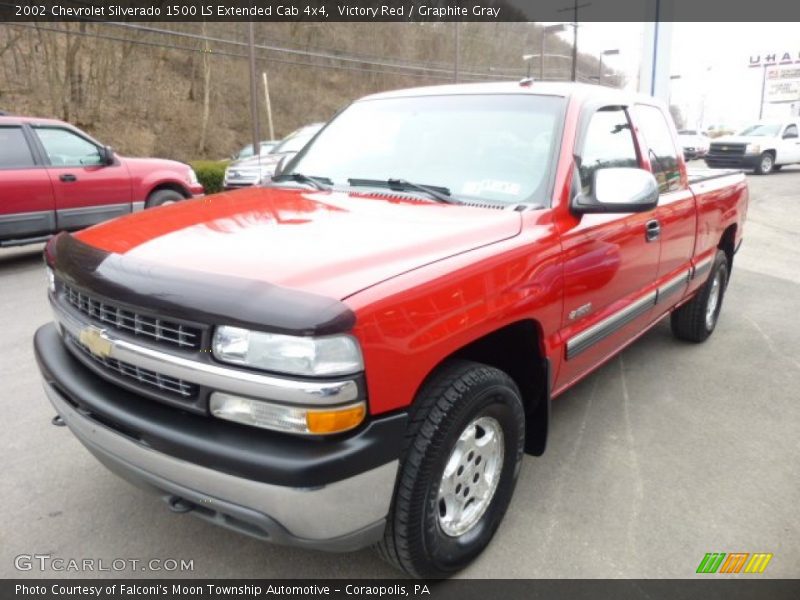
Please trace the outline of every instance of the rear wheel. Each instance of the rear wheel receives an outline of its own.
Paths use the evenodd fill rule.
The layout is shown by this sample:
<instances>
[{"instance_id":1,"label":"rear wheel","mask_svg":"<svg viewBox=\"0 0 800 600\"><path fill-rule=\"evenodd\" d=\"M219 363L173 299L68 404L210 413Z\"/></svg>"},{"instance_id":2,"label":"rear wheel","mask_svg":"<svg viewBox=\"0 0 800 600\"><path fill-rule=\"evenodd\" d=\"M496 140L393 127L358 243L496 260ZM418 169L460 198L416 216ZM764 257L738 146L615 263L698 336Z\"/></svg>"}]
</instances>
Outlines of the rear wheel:
<instances>
[{"instance_id":1,"label":"rear wheel","mask_svg":"<svg viewBox=\"0 0 800 600\"><path fill-rule=\"evenodd\" d=\"M507 509L518 477L523 453L525 433L525 415L517 385L503 371L477 363L461 360L448 362L425 386L418 397L407 436L395 494L383 541L377 546L381 556L396 567L415 577L445 577L468 565L489 544Z\"/></svg>"},{"instance_id":2,"label":"rear wheel","mask_svg":"<svg viewBox=\"0 0 800 600\"><path fill-rule=\"evenodd\" d=\"M756 167L755 172L756 174L763 175L769 174L775 168L774 161L774 156L769 152L765 152L760 155L759 161Z\"/></svg>"},{"instance_id":3,"label":"rear wheel","mask_svg":"<svg viewBox=\"0 0 800 600\"><path fill-rule=\"evenodd\" d=\"M158 190L151 193L146 202L146 207L149 208L171 204L183 200L184 196L178 192L170 189L161 189L163 190Z\"/></svg>"},{"instance_id":4,"label":"rear wheel","mask_svg":"<svg viewBox=\"0 0 800 600\"><path fill-rule=\"evenodd\" d=\"M717 323L729 275L729 268L727 258L723 251L718 250L708 279L704 285L696 294L693 299L674 311L671 316L671 326L673 334L679 339L697 343L705 341L713 332Z\"/></svg>"}]
</instances>

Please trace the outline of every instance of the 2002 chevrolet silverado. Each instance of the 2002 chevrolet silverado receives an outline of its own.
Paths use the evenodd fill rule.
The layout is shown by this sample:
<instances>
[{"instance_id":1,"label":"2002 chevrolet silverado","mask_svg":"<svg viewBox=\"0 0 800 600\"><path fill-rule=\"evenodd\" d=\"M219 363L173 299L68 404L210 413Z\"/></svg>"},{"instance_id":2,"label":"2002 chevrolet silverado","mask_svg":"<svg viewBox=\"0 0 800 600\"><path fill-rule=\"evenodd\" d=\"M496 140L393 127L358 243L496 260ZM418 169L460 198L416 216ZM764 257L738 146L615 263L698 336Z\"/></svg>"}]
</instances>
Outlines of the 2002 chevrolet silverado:
<instances>
[{"instance_id":1,"label":"2002 chevrolet silverado","mask_svg":"<svg viewBox=\"0 0 800 600\"><path fill-rule=\"evenodd\" d=\"M654 99L593 86L524 82L446 86L378 94L356 101L332 120L266 187L221 194L137 214L52 239L45 252L54 322L36 331L35 347L47 394L59 416L86 447L113 472L163 495L169 507L272 542L343 551L375 544L385 559L416 577L445 576L465 566L488 545L509 504L524 455L544 452L552 400L615 355L668 315L676 337L698 343L713 333L742 233L748 194L743 174L717 171L688 174L668 111Z\"/></svg>"}]
</instances>

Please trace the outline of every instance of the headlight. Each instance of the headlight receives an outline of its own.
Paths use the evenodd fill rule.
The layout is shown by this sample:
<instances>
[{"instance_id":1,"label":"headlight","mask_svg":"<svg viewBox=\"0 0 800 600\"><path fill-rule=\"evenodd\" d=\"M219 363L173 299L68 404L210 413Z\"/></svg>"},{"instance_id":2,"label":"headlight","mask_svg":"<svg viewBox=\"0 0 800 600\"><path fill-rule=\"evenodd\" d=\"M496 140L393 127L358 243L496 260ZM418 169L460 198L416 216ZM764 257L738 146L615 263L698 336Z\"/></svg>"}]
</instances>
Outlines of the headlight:
<instances>
[{"instance_id":1,"label":"headlight","mask_svg":"<svg viewBox=\"0 0 800 600\"><path fill-rule=\"evenodd\" d=\"M199 182L195 171L191 168L189 168L188 173L188 182L192 185L197 185Z\"/></svg>"},{"instance_id":2,"label":"headlight","mask_svg":"<svg viewBox=\"0 0 800 600\"><path fill-rule=\"evenodd\" d=\"M55 293L55 278L53 270L49 266L45 266L46 276L48 285L48 289L51 293Z\"/></svg>"},{"instance_id":3,"label":"headlight","mask_svg":"<svg viewBox=\"0 0 800 600\"><path fill-rule=\"evenodd\" d=\"M747 144L745 149L745 153L748 154L760 154L761 150L760 145L758 144Z\"/></svg>"},{"instance_id":4,"label":"headlight","mask_svg":"<svg viewBox=\"0 0 800 600\"><path fill-rule=\"evenodd\" d=\"M279 373L309 376L331 376L357 373L363 370L363 361L358 343L351 335L337 335L321 337L304 337L258 332L231 326L221 326L216 328L213 340L213 356L221 361Z\"/></svg>"},{"instance_id":5,"label":"headlight","mask_svg":"<svg viewBox=\"0 0 800 600\"><path fill-rule=\"evenodd\" d=\"M360 402L344 406L325 408L311 408L283 405L214 391L210 398L210 411L215 417L261 428L292 433L321 435L339 433L355 428L363 421L366 414L365 402Z\"/></svg>"}]
</instances>

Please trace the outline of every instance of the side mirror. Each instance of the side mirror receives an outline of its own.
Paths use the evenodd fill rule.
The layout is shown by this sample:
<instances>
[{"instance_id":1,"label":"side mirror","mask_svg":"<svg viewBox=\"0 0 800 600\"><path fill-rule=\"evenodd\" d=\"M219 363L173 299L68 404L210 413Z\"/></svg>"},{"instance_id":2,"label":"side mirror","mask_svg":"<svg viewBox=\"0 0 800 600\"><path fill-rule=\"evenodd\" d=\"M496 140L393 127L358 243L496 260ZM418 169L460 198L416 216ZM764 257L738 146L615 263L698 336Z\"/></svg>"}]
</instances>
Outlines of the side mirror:
<instances>
[{"instance_id":1,"label":"side mirror","mask_svg":"<svg viewBox=\"0 0 800 600\"><path fill-rule=\"evenodd\" d=\"M273 177L281 174L290 161L297 155L297 152L291 152L283 155L279 160L274 171Z\"/></svg>"},{"instance_id":2,"label":"side mirror","mask_svg":"<svg viewBox=\"0 0 800 600\"><path fill-rule=\"evenodd\" d=\"M114 164L115 160L115 155L113 149L109 146L104 146L99 149L101 164L108 166Z\"/></svg>"},{"instance_id":3,"label":"side mirror","mask_svg":"<svg viewBox=\"0 0 800 600\"><path fill-rule=\"evenodd\" d=\"M618 213L643 212L654 209L658 205L659 191L657 181L650 172L637 168L602 168L594 171L592 188L589 194L578 194L572 201L572 211L578 214L591 213Z\"/></svg>"}]
</instances>

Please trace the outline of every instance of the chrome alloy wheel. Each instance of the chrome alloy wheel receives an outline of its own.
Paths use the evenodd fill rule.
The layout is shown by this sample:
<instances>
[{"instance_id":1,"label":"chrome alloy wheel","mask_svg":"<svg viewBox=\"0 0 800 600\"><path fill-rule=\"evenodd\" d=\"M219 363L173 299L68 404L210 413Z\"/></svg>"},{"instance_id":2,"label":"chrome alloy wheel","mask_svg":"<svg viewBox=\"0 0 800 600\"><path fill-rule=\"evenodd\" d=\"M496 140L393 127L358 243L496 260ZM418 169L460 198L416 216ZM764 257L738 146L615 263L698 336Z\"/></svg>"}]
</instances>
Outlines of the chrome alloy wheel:
<instances>
[{"instance_id":1,"label":"chrome alloy wheel","mask_svg":"<svg viewBox=\"0 0 800 600\"><path fill-rule=\"evenodd\" d=\"M721 275L719 271L717 271L713 279L706 306L705 320L706 328L710 331L714 326L717 315L717 310L719 303L721 288Z\"/></svg>"},{"instance_id":2,"label":"chrome alloy wheel","mask_svg":"<svg viewBox=\"0 0 800 600\"><path fill-rule=\"evenodd\" d=\"M439 525L444 533L452 537L460 536L470 530L481 518L490 504L497 488L504 462L504 440L502 428L496 419L483 415L471 422L464 430L456 442L447 462L440 482L437 503Z\"/></svg>"}]
</instances>

